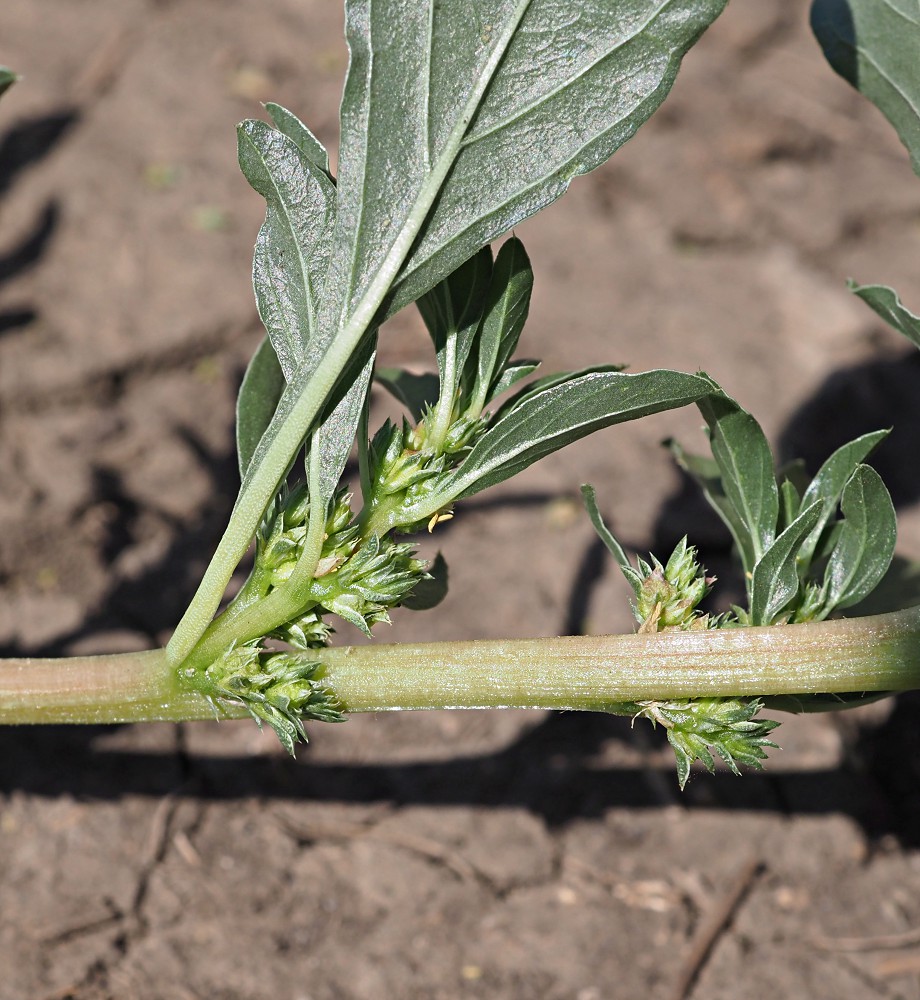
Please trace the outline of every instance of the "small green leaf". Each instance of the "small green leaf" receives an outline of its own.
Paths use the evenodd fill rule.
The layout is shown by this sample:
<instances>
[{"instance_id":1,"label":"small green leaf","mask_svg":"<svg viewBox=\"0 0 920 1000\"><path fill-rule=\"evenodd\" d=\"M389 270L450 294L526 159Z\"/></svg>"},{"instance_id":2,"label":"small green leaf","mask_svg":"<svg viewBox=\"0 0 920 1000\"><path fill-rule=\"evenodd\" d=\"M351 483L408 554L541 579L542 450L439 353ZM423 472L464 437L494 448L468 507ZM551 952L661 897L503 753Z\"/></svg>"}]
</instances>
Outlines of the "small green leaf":
<instances>
[{"instance_id":1,"label":"small green leaf","mask_svg":"<svg viewBox=\"0 0 920 1000\"><path fill-rule=\"evenodd\" d=\"M691 455L675 440L664 441L678 466L690 476L702 490L707 500L728 528L731 534L737 551L741 554L745 545L750 546L749 536L744 523L725 493L718 464L715 460L707 456Z\"/></svg>"},{"instance_id":2,"label":"small green leaf","mask_svg":"<svg viewBox=\"0 0 920 1000\"><path fill-rule=\"evenodd\" d=\"M328 154L325 148L303 122L289 110L273 102L269 102L264 105L276 128L294 142L304 155L309 159L334 183L330 170Z\"/></svg>"},{"instance_id":3,"label":"small green leaf","mask_svg":"<svg viewBox=\"0 0 920 1000\"><path fill-rule=\"evenodd\" d=\"M816 501L822 504L821 515L814 530L801 549L800 555L807 567L813 557L822 533L836 512L843 491L857 467L888 434L888 429L866 434L838 448L823 464L807 488L802 500L802 505L807 506Z\"/></svg>"},{"instance_id":4,"label":"small green leaf","mask_svg":"<svg viewBox=\"0 0 920 1000\"><path fill-rule=\"evenodd\" d=\"M848 288L865 302L887 323L910 340L916 346L920 347L920 316L913 314L902 304L896 292L889 287L880 285L870 285L860 286L851 281Z\"/></svg>"},{"instance_id":5,"label":"small green leaf","mask_svg":"<svg viewBox=\"0 0 920 1000\"><path fill-rule=\"evenodd\" d=\"M815 0L811 12L812 28L833 69L876 105L890 121L910 153L914 169L920 175L920 17L917 0Z\"/></svg>"},{"instance_id":6,"label":"small green leaf","mask_svg":"<svg viewBox=\"0 0 920 1000\"><path fill-rule=\"evenodd\" d=\"M712 383L705 377L665 370L631 374L596 370L572 376L568 380L529 394L490 426L439 492L440 500L433 509L439 509L448 502L472 495L509 478L543 457L603 427L692 403L711 390Z\"/></svg>"},{"instance_id":7,"label":"small green leaf","mask_svg":"<svg viewBox=\"0 0 920 1000\"><path fill-rule=\"evenodd\" d=\"M249 120L238 126L238 146L240 166L249 183L267 202L266 218L258 236L253 259L253 283L260 315L271 339L286 379L290 382L294 372L306 357L311 340L317 332L318 313L330 250L330 241L335 211L335 189L325 174L288 137L261 121Z\"/></svg>"},{"instance_id":8,"label":"small green leaf","mask_svg":"<svg viewBox=\"0 0 920 1000\"><path fill-rule=\"evenodd\" d=\"M847 608L864 599L882 579L891 562L896 538L896 518L890 496L880 476L870 466L860 465L842 492L841 509L844 519L825 574L826 606L828 610Z\"/></svg>"},{"instance_id":9,"label":"small green leaf","mask_svg":"<svg viewBox=\"0 0 920 1000\"><path fill-rule=\"evenodd\" d=\"M501 376L492 386L489 393L490 400L497 398L522 379L534 372L540 365L539 361L532 359L517 359L506 366Z\"/></svg>"},{"instance_id":10,"label":"small green leaf","mask_svg":"<svg viewBox=\"0 0 920 1000\"><path fill-rule=\"evenodd\" d=\"M440 382L438 376L432 373L414 374L398 368L378 368L374 375L375 381L386 389L400 402L405 406L416 422L420 420L428 408L438 401Z\"/></svg>"},{"instance_id":11,"label":"small green leaf","mask_svg":"<svg viewBox=\"0 0 920 1000\"><path fill-rule=\"evenodd\" d=\"M613 556L627 581L632 587L636 597L640 597L643 579L641 574L633 567L621 545L604 522L596 501L596 493L594 487L588 484L584 484L580 487L584 503L593 526L599 537L608 550Z\"/></svg>"},{"instance_id":12,"label":"small green leaf","mask_svg":"<svg viewBox=\"0 0 920 1000\"><path fill-rule=\"evenodd\" d=\"M403 607L413 610L428 610L438 605L446 596L448 589L448 566L440 551L427 571L427 578L422 578L408 595L401 602Z\"/></svg>"},{"instance_id":13,"label":"small green leaf","mask_svg":"<svg viewBox=\"0 0 920 1000\"><path fill-rule=\"evenodd\" d=\"M800 512L802 499L794 483L788 479L783 479L780 486L780 516L777 529L781 531L791 525Z\"/></svg>"},{"instance_id":14,"label":"small green leaf","mask_svg":"<svg viewBox=\"0 0 920 1000\"><path fill-rule=\"evenodd\" d=\"M821 503L815 502L803 510L787 529L772 542L754 567L750 589L750 625L768 625L773 623L783 610L795 597L799 588L797 557L802 542L814 528L821 514Z\"/></svg>"},{"instance_id":15,"label":"small green leaf","mask_svg":"<svg viewBox=\"0 0 920 1000\"><path fill-rule=\"evenodd\" d=\"M16 73L4 66L0 66L0 96L13 85L19 78Z\"/></svg>"},{"instance_id":16,"label":"small green leaf","mask_svg":"<svg viewBox=\"0 0 920 1000\"><path fill-rule=\"evenodd\" d=\"M440 382L440 397L446 410L451 411L458 393L464 369L486 305L492 271L491 247L485 247L464 264L418 300L417 306L424 320L436 349Z\"/></svg>"},{"instance_id":17,"label":"small green leaf","mask_svg":"<svg viewBox=\"0 0 920 1000\"><path fill-rule=\"evenodd\" d=\"M896 554L884 576L870 594L856 605L850 607L850 615L862 617L891 612L920 605L920 562L909 560Z\"/></svg>"},{"instance_id":18,"label":"small green leaf","mask_svg":"<svg viewBox=\"0 0 920 1000\"><path fill-rule=\"evenodd\" d=\"M720 472L723 490L745 528L747 537L741 539L740 550L745 571L752 573L754 566L774 540L779 510L779 497L771 451L764 434L756 420L733 400L720 393L708 395L699 401L698 406L709 426L712 452Z\"/></svg>"},{"instance_id":19,"label":"small green leaf","mask_svg":"<svg viewBox=\"0 0 920 1000\"><path fill-rule=\"evenodd\" d=\"M475 379L472 391L472 403L478 413L497 392L512 354L516 348L528 314L533 284L533 274L528 257L521 241L513 237L503 244L495 259L489 291L480 331L475 366Z\"/></svg>"},{"instance_id":20,"label":"small green leaf","mask_svg":"<svg viewBox=\"0 0 920 1000\"><path fill-rule=\"evenodd\" d=\"M241 477L245 475L258 444L270 423L285 387L285 378L270 340L266 335L249 363L238 394L236 416L236 434L239 465Z\"/></svg>"}]
</instances>

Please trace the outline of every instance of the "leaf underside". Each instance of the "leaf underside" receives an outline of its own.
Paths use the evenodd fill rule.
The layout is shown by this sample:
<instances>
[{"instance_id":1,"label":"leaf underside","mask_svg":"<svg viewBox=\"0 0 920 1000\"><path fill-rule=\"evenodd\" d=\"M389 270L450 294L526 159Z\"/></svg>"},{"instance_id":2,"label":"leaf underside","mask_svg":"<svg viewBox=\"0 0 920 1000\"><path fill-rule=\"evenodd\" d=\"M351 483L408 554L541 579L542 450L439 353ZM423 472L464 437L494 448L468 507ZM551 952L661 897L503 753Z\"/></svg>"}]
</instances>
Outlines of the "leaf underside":
<instances>
[{"instance_id":1,"label":"leaf underside","mask_svg":"<svg viewBox=\"0 0 920 1000\"><path fill-rule=\"evenodd\" d=\"M815 0L811 14L812 27L831 67L876 105L893 125L910 154L914 170L920 175L920 7L915 0Z\"/></svg>"},{"instance_id":2,"label":"leaf underside","mask_svg":"<svg viewBox=\"0 0 920 1000\"><path fill-rule=\"evenodd\" d=\"M861 286L851 282L850 289L873 309L882 319L912 342L915 346L920 347L920 315L915 315L904 306L893 288L881 285L869 285Z\"/></svg>"}]
</instances>

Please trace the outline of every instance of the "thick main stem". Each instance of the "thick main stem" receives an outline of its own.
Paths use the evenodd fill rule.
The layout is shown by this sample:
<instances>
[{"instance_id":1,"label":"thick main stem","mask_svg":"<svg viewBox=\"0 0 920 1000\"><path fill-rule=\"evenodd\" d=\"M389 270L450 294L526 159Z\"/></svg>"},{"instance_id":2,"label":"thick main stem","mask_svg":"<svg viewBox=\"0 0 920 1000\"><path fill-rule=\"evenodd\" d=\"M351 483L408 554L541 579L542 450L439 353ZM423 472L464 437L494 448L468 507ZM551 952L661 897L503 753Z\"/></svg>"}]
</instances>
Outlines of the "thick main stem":
<instances>
[{"instance_id":1,"label":"thick main stem","mask_svg":"<svg viewBox=\"0 0 920 1000\"><path fill-rule=\"evenodd\" d=\"M325 668L322 679L351 712L439 708L524 707L598 711L618 703L700 696L765 695L894 691L920 688L920 607L874 617L792 626L671 633L329 648L315 651ZM180 676L161 649L150 652L57 660L17 659L0 661L0 724L47 722L89 723L214 718L215 709L204 695L185 689ZM221 705L225 715L244 715L244 709Z\"/></svg>"},{"instance_id":2,"label":"thick main stem","mask_svg":"<svg viewBox=\"0 0 920 1000\"><path fill-rule=\"evenodd\" d=\"M0 660L0 724L47 723L106 723L161 720L174 721L215 718L215 707L200 693L184 689L162 649L135 653L53 659L21 658Z\"/></svg>"},{"instance_id":3,"label":"thick main stem","mask_svg":"<svg viewBox=\"0 0 920 1000\"><path fill-rule=\"evenodd\" d=\"M326 668L324 680L350 711L378 711L398 709L525 707L597 711L615 703L709 696L805 694L909 690L920 687L920 607L890 614L815 624L686 632L407 645L344 647L317 651Z\"/></svg>"}]
</instances>

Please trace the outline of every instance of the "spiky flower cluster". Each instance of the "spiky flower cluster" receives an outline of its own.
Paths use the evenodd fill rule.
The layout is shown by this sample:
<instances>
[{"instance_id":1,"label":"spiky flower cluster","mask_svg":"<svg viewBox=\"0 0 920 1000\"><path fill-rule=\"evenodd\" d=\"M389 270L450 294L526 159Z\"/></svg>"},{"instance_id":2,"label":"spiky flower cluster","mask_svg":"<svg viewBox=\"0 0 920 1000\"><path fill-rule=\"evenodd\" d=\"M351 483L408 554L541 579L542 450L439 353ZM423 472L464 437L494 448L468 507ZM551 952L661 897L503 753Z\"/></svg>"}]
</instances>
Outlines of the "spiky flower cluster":
<instances>
[{"instance_id":1,"label":"spiky flower cluster","mask_svg":"<svg viewBox=\"0 0 920 1000\"><path fill-rule=\"evenodd\" d=\"M649 701L637 703L634 713L663 726L675 755L680 786L685 787L693 761L700 760L711 773L715 768L713 752L737 774L739 762L759 770L767 748L777 746L766 737L779 724L773 721L754 719L763 706L758 699L727 698L701 698L689 700ZM710 590L714 579L706 576L696 557L696 550L683 538L664 567L652 556L652 565L638 559L638 579L633 582L636 598L634 610L642 632L693 631L724 626L729 622L697 612L697 606Z\"/></svg>"},{"instance_id":2,"label":"spiky flower cluster","mask_svg":"<svg viewBox=\"0 0 920 1000\"><path fill-rule=\"evenodd\" d=\"M284 623L271 632L268 637L280 640L289 644L295 648L303 651L325 647L333 630L322 618L322 609L306 611L289 621Z\"/></svg>"},{"instance_id":3,"label":"spiky flower cluster","mask_svg":"<svg viewBox=\"0 0 920 1000\"><path fill-rule=\"evenodd\" d=\"M389 623L388 609L400 604L422 580L428 578L426 562L414 558L413 546L372 535L361 543L348 558L312 580L309 591L311 598L319 605L354 625L369 636L374 625L381 622Z\"/></svg>"},{"instance_id":4,"label":"spiky flower cluster","mask_svg":"<svg viewBox=\"0 0 920 1000\"><path fill-rule=\"evenodd\" d=\"M324 645L332 628L323 621L323 612L335 613L368 635L375 624L389 622L388 609L400 604L421 581L428 578L426 562L414 558L413 545L397 543L387 537L363 536L361 526L353 517L350 504L351 495L342 489L335 497L326 523L324 540L313 578L304 594L304 612L271 633L303 650ZM288 580L302 554L308 528L309 499L302 487L280 498L272 517L264 523L257 550L255 571L272 588Z\"/></svg>"},{"instance_id":5,"label":"spiky flower cluster","mask_svg":"<svg viewBox=\"0 0 920 1000\"><path fill-rule=\"evenodd\" d=\"M724 761L735 774L740 774L738 763L760 770L768 748L778 748L767 736L780 723L770 720L755 718L764 705L759 699L700 698L692 700L643 702L636 705L637 713L666 728L668 740L675 752L680 787L684 789L694 760L701 760L711 774L715 768L712 750Z\"/></svg>"},{"instance_id":6,"label":"spiky flower cluster","mask_svg":"<svg viewBox=\"0 0 920 1000\"><path fill-rule=\"evenodd\" d=\"M257 547L254 571L265 590L278 586L289 578L301 557L307 536L310 507L309 495L305 484L301 483L292 492L285 488L278 496L273 507L262 523L257 540ZM351 554L358 537L358 530L349 527L352 517L350 502L352 496L345 490L340 490L334 498L325 526L325 538L318 568L328 572Z\"/></svg>"},{"instance_id":7,"label":"spiky flower cluster","mask_svg":"<svg viewBox=\"0 0 920 1000\"><path fill-rule=\"evenodd\" d=\"M207 668L201 685L214 703L227 702L243 706L260 726L264 723L270 725L287 751L292 754L297 740L307 741L304 720L335 722L344 720L343 708L337 699L320 681L322 665L302 653L272 652L261 649L257 643L232 648Z\"/></svg>"},{"instance_id":8,"label":"spiky flower cluster","mask_svg":"<svg viewBox=\"0 0 920 1000\"><path fill-rule=\"evenodd\" d=\"M370 517L383 507L390 511L389 526L402 533L412 533L424 528L425 522L406 522L401 512L439 493L447 475L483 424L479 421L459 420L448 431L447 440L439 450L428 448L424 418L415 428L404 421L400 427L387 420L374 437L369 449L368 462L369 487L367 512Z\"/></svg>"},{"instance_id":9,"label":"spiky flower cluster","mask_svg":"<svg viewBox=\"0 0 920 1000\"><path fill-rule=\"evenodd\" d=\"M446 434L439 440L432 442L430 428L434 412L430 410L412 431L408 446L423 452L453 456L461 455L470 448L479 434L487 427L490 417L488 413L483 414L478 410L458 416L452 415Z\"/></svg>"},{"instance_id":10,"label":"spiky flower cluster","mask_svg":"<svg viewBox=\"0 0 920 1000\"><path fill-rule=\"evenodd\" d=\"M698 759L712 772L715 766L713 752L738 774L738 763L760 769L767 748L777 746L766 737L778 723L755 718L764 704L756 698L700 698L696 699L648 700L612 705L609 710L615 713L647 718L655 725L663 725L676 757L680 788L686 784L692 763ZM714 578L708 578L696 558L696 551L682 538L664 567L653 555L650 563L640 559L634 567L622 547L604 523L592 487L583 487L583 495L594 525L604 543L614 556L635 595L633 608L641 632L690 631L738 625L737 618L716 618L697 612L697 606L710 589Z\"/></svg>"},{"instance_id":11,"label":"spiky flower cluster","mask_svg":"<svg viewBox=\"0 0 920 1000\"><path fill-rule=\"evenodd\" d=\"M682 630L699 630L714 627L708 615L702 615L695 610L711 588L714 578L706 576L696 557L696 549L688 545L686 537L680 542L664 567L653 555L651 565L642 559L638 559L638 575L640 580L633 583L636 596L634 612L639 624L638 632L652 632Z\"/></svg>"}]
</instances>

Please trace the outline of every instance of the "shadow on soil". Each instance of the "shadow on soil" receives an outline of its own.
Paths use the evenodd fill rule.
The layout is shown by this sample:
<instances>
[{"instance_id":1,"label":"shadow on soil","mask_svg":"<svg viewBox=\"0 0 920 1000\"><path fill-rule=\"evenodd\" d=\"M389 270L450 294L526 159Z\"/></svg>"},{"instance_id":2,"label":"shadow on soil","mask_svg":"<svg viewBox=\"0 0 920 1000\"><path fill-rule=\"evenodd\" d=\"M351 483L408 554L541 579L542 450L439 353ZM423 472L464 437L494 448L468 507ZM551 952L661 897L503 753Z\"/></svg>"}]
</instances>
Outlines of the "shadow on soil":
<instances>
[{"instance_id":1,"label":"shadow on soil","mask_svg":"<svg viewBox=\"0 0 920 1000\"><path fill-rule=\"evenodd\" d=\"M5 196L15 183L21 173L50 154L53 150L79 120L79 113L73 109L63 109L49 114L25 119L13 125L0 138L0 197ZM56 199L50 199L45 204L30 227L16 245L0 254L0 286L36 265L46 252L57 228L60 215L60 207ZM0 310L0 335L28 325L37 319L38 313L30 304Z\"/></svg>"},{"instance_id":2,"label":"shadow on soil","mask_svg":"<svg viewBox=\"0 0 920 1000\"><path fill-rule=\"evenodd\" d=\"M784 773L776 756L767 773L738 777L725 773L695 778L679 796L673 766L656 762L646 767L598 767L591 759L609 740L631 740L628 721L599 715L565 714L547 716L519 740L499 752L444 761L389 764L333 764L311 761L308 749L297 759L255 756L189 757L184 754L94 750L94 741L107 729L54 727L0 731L0 791L106 800L177 793L205 800L262 799L371 804L386 801L397 805L523 807L555 827L583 818L596 818L615 808L656 808L677 803L691 809L739 810L794 815L845 814L855 819L872 838L892 833L911 846L920 845L920 801L915 793L920 777L920 728L916 724L920 698L903 696L886 724L860 736L839 768Z\"/></svg>"}]
</instances>

